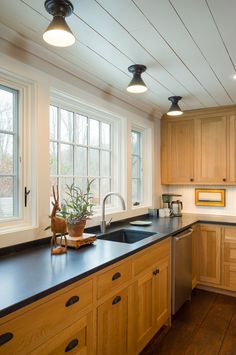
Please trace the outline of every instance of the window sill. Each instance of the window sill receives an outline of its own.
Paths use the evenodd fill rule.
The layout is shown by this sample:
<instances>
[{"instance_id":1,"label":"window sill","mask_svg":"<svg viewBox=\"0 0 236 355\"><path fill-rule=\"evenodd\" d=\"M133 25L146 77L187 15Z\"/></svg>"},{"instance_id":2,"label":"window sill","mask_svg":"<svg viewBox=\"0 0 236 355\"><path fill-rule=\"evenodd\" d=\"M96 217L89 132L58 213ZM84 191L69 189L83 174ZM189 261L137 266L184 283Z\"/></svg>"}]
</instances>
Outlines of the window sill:
<instances>
[{"instance_id":1,"label":"window sill","mask_svg":"<svg viewBox=\"0 0 236 355\"><path fill-rule=\"evenodd\" d=\"M15 233L24 231L33 230L37 228L37 227L30 224L24 223L19 223L17 224L5 226L0 226L0 235L7 234Z\"/></svg>"}]
</instances>

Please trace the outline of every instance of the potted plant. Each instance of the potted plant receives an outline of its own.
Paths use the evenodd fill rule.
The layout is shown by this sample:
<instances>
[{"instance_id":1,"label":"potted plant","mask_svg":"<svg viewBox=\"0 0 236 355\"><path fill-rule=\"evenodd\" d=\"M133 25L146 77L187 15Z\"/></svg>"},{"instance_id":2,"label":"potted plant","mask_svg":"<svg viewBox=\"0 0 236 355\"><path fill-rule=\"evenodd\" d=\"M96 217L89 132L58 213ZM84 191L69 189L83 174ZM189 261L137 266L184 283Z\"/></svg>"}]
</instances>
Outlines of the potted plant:
<instances>
[{"instance_id":1,"label":"potted plant","mask_svg":"<svg viewBox=\"0 0 236 355\"><path fill-rule=\"evenodd\" d=\"M62 216L66 220L68 232L70 236L75 238L83 236L84 229L86 224L86 220L90 218L93 214L93 208L94 204L92 202L93 196L91 192L91 185L94 180L88 181L87 182L86 192L84 192L78 187L73 184L71 185L66 185L66 191L67 199L66 197L61 205L61 210L58 215Z\"/></svg>"}]
</instances>

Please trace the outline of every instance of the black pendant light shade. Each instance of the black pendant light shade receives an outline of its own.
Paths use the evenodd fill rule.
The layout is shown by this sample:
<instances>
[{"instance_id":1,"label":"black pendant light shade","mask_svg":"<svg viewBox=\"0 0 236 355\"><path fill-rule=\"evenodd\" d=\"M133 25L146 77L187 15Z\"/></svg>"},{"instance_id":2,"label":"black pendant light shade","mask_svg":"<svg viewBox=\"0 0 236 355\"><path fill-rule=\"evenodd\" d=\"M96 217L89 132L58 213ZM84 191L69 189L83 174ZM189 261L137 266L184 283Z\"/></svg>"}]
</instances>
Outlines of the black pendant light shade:
<instances>
[{"instance_id":1,"label":"black pendant light shade","mask_svg":"<svg viewBox=\"0 0 236 355\"><path fill-rule=\"evenodd\" d=\"M67 0L46 0L44 4L45 8L49 14L53 15L53 19L44 33L43 38L48 44L55 46L62 47L66 47L71 45L75 42L75 38L72 32L66 22L64 18L70 16L73 12L74 8L71 2Z\"/></svg>"},{"instance_id":2,"label":"black pendant light shade","mask_svg":"<svg viewBox=\"0 0 236 355\"><path fill-rule=\"evenodd\" d=\"M167 111L167 115L172 116L178 116L183 114L183 113L178 104L178 102L183 98L180 96L172 96L167 99L172 103L168 112Z\"/></svg>"},{"instance_id":3,"label":"black pendant light shade","mask_svg":"<svg viewBox=\"0 0 236 355\"><path fill-rule=\"evenodd\" d=\"M133 93L142 93L148 90L144 82L141 77L141 74L147 70L145 69L147 69L145 65L135 64L128 67L129 72L133 74L133 77L130 83L127 88L127 91Z\"/></svg>"}]
</instances>

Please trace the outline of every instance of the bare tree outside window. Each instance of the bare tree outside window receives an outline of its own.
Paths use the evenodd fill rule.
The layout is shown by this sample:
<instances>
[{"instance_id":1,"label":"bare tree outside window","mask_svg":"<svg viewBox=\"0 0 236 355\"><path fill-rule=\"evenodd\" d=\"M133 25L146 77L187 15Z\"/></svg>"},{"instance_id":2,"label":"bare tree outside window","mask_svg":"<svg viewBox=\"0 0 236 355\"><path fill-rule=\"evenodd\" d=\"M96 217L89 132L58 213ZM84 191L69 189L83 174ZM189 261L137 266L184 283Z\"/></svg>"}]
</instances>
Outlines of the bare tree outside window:
<instances>
[{"instance_id":1,"label":"bare tree outside window","mask_svg":"<svg viewBox=\"0 0 236 355\"><path fill-rule=\"evenodd\" d=\"M136 131L132 130L131 135L131 141L132 157L131 155L132 161L132 204L135 206L139 205L142 200L142 139L141 132Z\"/></svg>"},{"instance_id":2,"label":"bare tree outside window","mask_svg":"<svg viewBox=\"0 0 236 355\"><path fill-rule=\"evenodd\" d=\"M94 195L94 204L100 205L102 198L107 192L111 191L112 181L111 156L112 156L111 131L111 125L99 119L91 118L74 111L70 111L63 108L51 105L50 108L50 166L51 184L58 184L60 191L60 198L62 199L66 197L64 193L66 185L74 184L84 190L86 189L87 179L95 179L91 187L91 191Z\"/></svg>"},{"instance_id":3,"label":"bare tree outside window","mask_svg":"<svg viewBox=\"0 0 236 355\"><path fill-rule=\"evenodd\" d=\"M4 219L19 216L19 199L18 197L19 181L18 160L19 162L18 149L18 91L4 86L0 85L0 219Z\"/></svg>"}]
</instances>

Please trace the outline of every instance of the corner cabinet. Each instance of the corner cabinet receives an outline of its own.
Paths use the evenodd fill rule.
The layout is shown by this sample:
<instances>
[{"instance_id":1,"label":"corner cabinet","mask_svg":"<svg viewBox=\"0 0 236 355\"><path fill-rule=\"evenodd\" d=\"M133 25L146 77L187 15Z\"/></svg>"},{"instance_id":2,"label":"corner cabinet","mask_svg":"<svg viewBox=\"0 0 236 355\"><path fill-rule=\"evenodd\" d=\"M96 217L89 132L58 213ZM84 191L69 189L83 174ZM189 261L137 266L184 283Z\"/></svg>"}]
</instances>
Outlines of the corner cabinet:
<instances>
[{"instance_id":1,"label":"corner cabinet","mask_svg":"<svg viewBox=\"0 0 236 355\"><path fill-rule=\"evenodd\" d=\"M165 114L161 121L161 172L162 184L188 184L192 185L201 184L205 184L209 185L214 184L223 185L236 183L236 106L230 106L227 108L215 108L189 111L185 112L182 118L168 118Z\"/></svg>"},{"instance_id":2,"label":"corner cabinet","mask_svg":"<svg viewBox=\"0 0 236 355\"><path fill-rule=\"evenodd\" d=\"M198 281L201 283L211 284L214 286L220 286L221 282L221 227L216 225L205 225L203 224L199 226L198 240L197 243L198 265Z\"/></svg>"}]
</instances>

